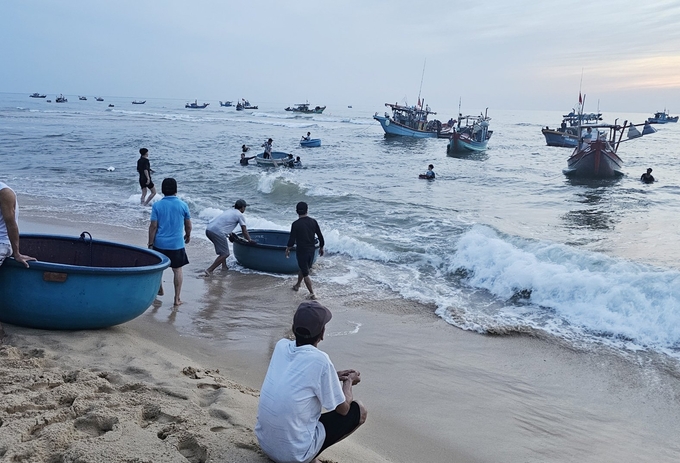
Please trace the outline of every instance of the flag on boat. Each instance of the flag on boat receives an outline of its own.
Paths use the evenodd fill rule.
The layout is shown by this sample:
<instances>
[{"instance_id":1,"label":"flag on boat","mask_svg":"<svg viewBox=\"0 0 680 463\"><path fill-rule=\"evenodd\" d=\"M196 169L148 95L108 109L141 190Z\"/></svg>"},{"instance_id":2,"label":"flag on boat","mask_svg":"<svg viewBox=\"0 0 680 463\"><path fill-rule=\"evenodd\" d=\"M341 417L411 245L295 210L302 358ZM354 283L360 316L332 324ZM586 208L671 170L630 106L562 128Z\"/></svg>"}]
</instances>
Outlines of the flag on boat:
<instances>
[{"instance_id":1,"label":"flag on boat","mask_svg":"<svg viewBox=\"0 0 680 463\"><path fill-rule=\"evenodd\" d=\"M580 91L579 94L579 104L582 104L582 96Z\"/></svg>"}]
</instances>

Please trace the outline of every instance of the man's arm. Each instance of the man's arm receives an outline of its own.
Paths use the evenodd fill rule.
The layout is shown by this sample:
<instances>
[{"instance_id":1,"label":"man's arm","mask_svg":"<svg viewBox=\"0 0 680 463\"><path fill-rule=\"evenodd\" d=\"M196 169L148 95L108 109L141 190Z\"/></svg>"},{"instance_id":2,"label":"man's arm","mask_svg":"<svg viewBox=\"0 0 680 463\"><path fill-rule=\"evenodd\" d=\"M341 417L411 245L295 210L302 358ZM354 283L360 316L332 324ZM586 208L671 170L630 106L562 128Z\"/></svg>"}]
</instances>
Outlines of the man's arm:
<instances>
[{"instance_id":1,"label":"man's arm","mask_svg":"<svg viewBox=\"0 0 680 463\"><path fill-rule=\"evenodd\" d=\"M335 411L344 417L349 412L351 404L353 401L353 396L352 387L360 382L360 372L353 370L338 371L338 376L342 384L342 390L345 397L345 401L336 407Z\"/></svg>"},{"instance_id":2,"label":"man's arm","mask_svg":"<svg viewBox=\"0 0 680 463\"><path fill-rule=\"evenodd\" d=\"M294 230L295 230L294 223L292 226L291 224L291 229L289 234L289 238L285 252L285 257L288 258L291 250L295 244L296 238Z\"/></svg>"},{"instance_id":3,"label":"man's arm","mask_svg":"<svg viewBox=\"0 0 680 463\"><path fill-rule=\"evenodd\" d=\"M158 224L157 221L153 220L150 223L149 227L148 238L148 247L152 247L154 245L156 233L158 228Z\"/></svg>"},{"instance_id":4,"label":"man's arm","mask_svg":"<svg viewBox=\"0 0 680 463\"><path fill-rule=\"evenodd\" d=\"M241 225L241 228L243 236L250 242L254 243L255 241L251 239L251 238L247 230L247 226L245 225Z\"/></svg>"},{"instance_id":5,"label":"man's arm","mask_svg":"<svg viewBox=\"0 0 680 463\"><path fill-rule=\"evenodd\" d=\"M32 257L23 255L20 253L19 242L19 228L15 218L16 210L16 195L10 188L6 188L0 191L0 205L2 216L5 222L8 235L13 253L13 256L16 261L22 263L25 267L29 267L28 261L33 261L38 260Z\"/></svg>"},{"instance_id":6,"label":"man's arm","mask_svg":"<svg viewBox=\"0 0 680 463\"><path fill-rule=\"evenodd\" d=\"M184 229L185 231L184 242L188 244L190 241L190 237L192 229L192 224L190 219L185 219L184 222Z\"/></svg>"},{"instance_id":7,"label":"man's arm","mask_svg":"<svg viewBox=\"0 0 680 463\"><path fill-rule=\"evenodd\" d=\"M323 256L324 254L324 249L325 241L320 229L318 222L315 221L315 232L319 240L319 246L320 244L319 252L319 256Z\"/></svg>"}]
</instances>

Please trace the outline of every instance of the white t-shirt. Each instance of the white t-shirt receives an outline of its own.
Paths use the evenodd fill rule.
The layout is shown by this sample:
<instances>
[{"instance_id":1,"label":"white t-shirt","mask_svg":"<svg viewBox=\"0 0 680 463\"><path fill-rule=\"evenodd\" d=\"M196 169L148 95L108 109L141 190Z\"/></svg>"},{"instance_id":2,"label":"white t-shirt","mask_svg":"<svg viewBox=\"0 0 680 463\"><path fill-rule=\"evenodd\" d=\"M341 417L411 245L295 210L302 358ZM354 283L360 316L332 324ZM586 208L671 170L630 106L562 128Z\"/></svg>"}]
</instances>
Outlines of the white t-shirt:
<instances>
[{"instance_id":1,"label":"white t-shirt","mask_svg":"<svg viewBox=\"0 0 680 463\"><path fill-rule=\"evenodd\" d=\"M0 243L7 244L11 244L9 238L6 225L4 219L0 214ZM18 201L15 205L15 220L18 224ZM0 182L0 190L7 188L11 189L9 186L2 182Z\"/></svg>"},{"instance_id":2,"label":"white t-shirt","mask_svg":"<svg viewBox=\"0 0 680 463\"><path fill-rule=\"evenodd\" d=\"M232 232L237 225L246 226L246 221L245 217L237 208L233 208L224 212L210 221L207 226L206 229L214 233L227 235Z\"/></svg>"},{"instance_id":3,"label":"white t-shirt","mask_svg":"<svg viewBox=\"0 0 680 463\"><path fill-rule=\"evenodd\" d=\"M255 432L262 449L270 458L279 463L307 463L313 459L320 450L325 438L325 430L319 419L323 408L331 411L346 400L334 366L326 353L310 345L297 347L295 341L283 339L276 344L260 394L257 422Z\"/></svg>"}]
</instances>

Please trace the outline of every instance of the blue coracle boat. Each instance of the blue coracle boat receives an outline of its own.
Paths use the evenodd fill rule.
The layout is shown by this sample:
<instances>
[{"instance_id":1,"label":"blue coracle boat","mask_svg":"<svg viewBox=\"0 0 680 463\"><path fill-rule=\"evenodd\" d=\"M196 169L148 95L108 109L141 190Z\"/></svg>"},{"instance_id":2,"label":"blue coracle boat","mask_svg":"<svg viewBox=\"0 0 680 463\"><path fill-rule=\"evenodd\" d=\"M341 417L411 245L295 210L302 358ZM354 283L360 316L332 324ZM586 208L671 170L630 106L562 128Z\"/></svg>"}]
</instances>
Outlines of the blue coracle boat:
<instances>
[{"instance_id":1,"label":"blue coracle boat","mask_svg":"<svg viewBox=\"0 0 680 463\"><path fill-rule=\"evenodd\" d=\"M255 229L249 231L249 235L256 243L251 243L244 239L241 233L236 234L237 238L233 243L233 250L236 260L244 267L265 272L290 274L298 273L299 268L297 262L295 246L291 251L289 258L285 258L285 251L290 234L286 231L276 230ZM314 263L319 255L319 245L317 240L314 257Z\"/></svg>"},{"instance_id":2,"label":"blue coracle boat","mask_svg":"<svg viewBox=\"0 0 680 463\"><path fill-rule=\"evenodd\" d=\"M26 268L9 257L0 268L0 322L33 328L59 330L98 329L120 324L131 320L145 312L154 299L161 283L163 270L170 265L169 259L158 252L127 245L85 238L85 231L80 238L49 235L21 235L21 253L38 258L38 262L30 262L30 268Z\"/></svg>"},{"instance_id":3,"label":"blue coracle boat","mask_svg":"<svg viewBox=\"0 0 680 463\"><path fill-rule=\"evenodd\" d=\"M321 145L321 139L311 139L307 140L301 140L299 144L303 147L320 147Z\"/></svg>"}]
</instances>

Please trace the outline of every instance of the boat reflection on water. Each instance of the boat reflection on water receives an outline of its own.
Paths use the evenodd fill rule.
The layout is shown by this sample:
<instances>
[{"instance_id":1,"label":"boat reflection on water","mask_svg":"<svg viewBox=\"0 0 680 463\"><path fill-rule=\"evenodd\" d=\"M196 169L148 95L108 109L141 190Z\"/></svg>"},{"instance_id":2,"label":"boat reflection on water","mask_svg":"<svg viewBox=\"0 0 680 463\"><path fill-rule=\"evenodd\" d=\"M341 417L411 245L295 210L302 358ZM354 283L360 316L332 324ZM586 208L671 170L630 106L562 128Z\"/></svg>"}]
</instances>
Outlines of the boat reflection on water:
<instances>
[{"instance_id":1,"label":"boat reflection on water","mask_svg":"<svg viewBox=\"0 0 680 463\"><path fill-rule=\"evenodd\" d=\"M611 205L611 187L615 186L621 182L620 178L598 179L568 178L566 183L575 187L580 187L579 191L574 193L574 199L575 203L573 209L561 216L567 228L575 230L589 229L595 231L604 231L613 229L620 221L612 214ZM595 235L589 235L588 241L572 244L591 244L606 238Z\"/></svg>"},{"instance_id":2,"label":"boat reflection on water","mask_svg":"<svg viewBox=\"0 0 680 463\"><path fill-rule=\"evenodd\" d=\"M473 161L482 161L480 162L486 161L489 157L486 151L447 151L446 155L450 158L454 158Z\"/></svg>"}]
</instances>

